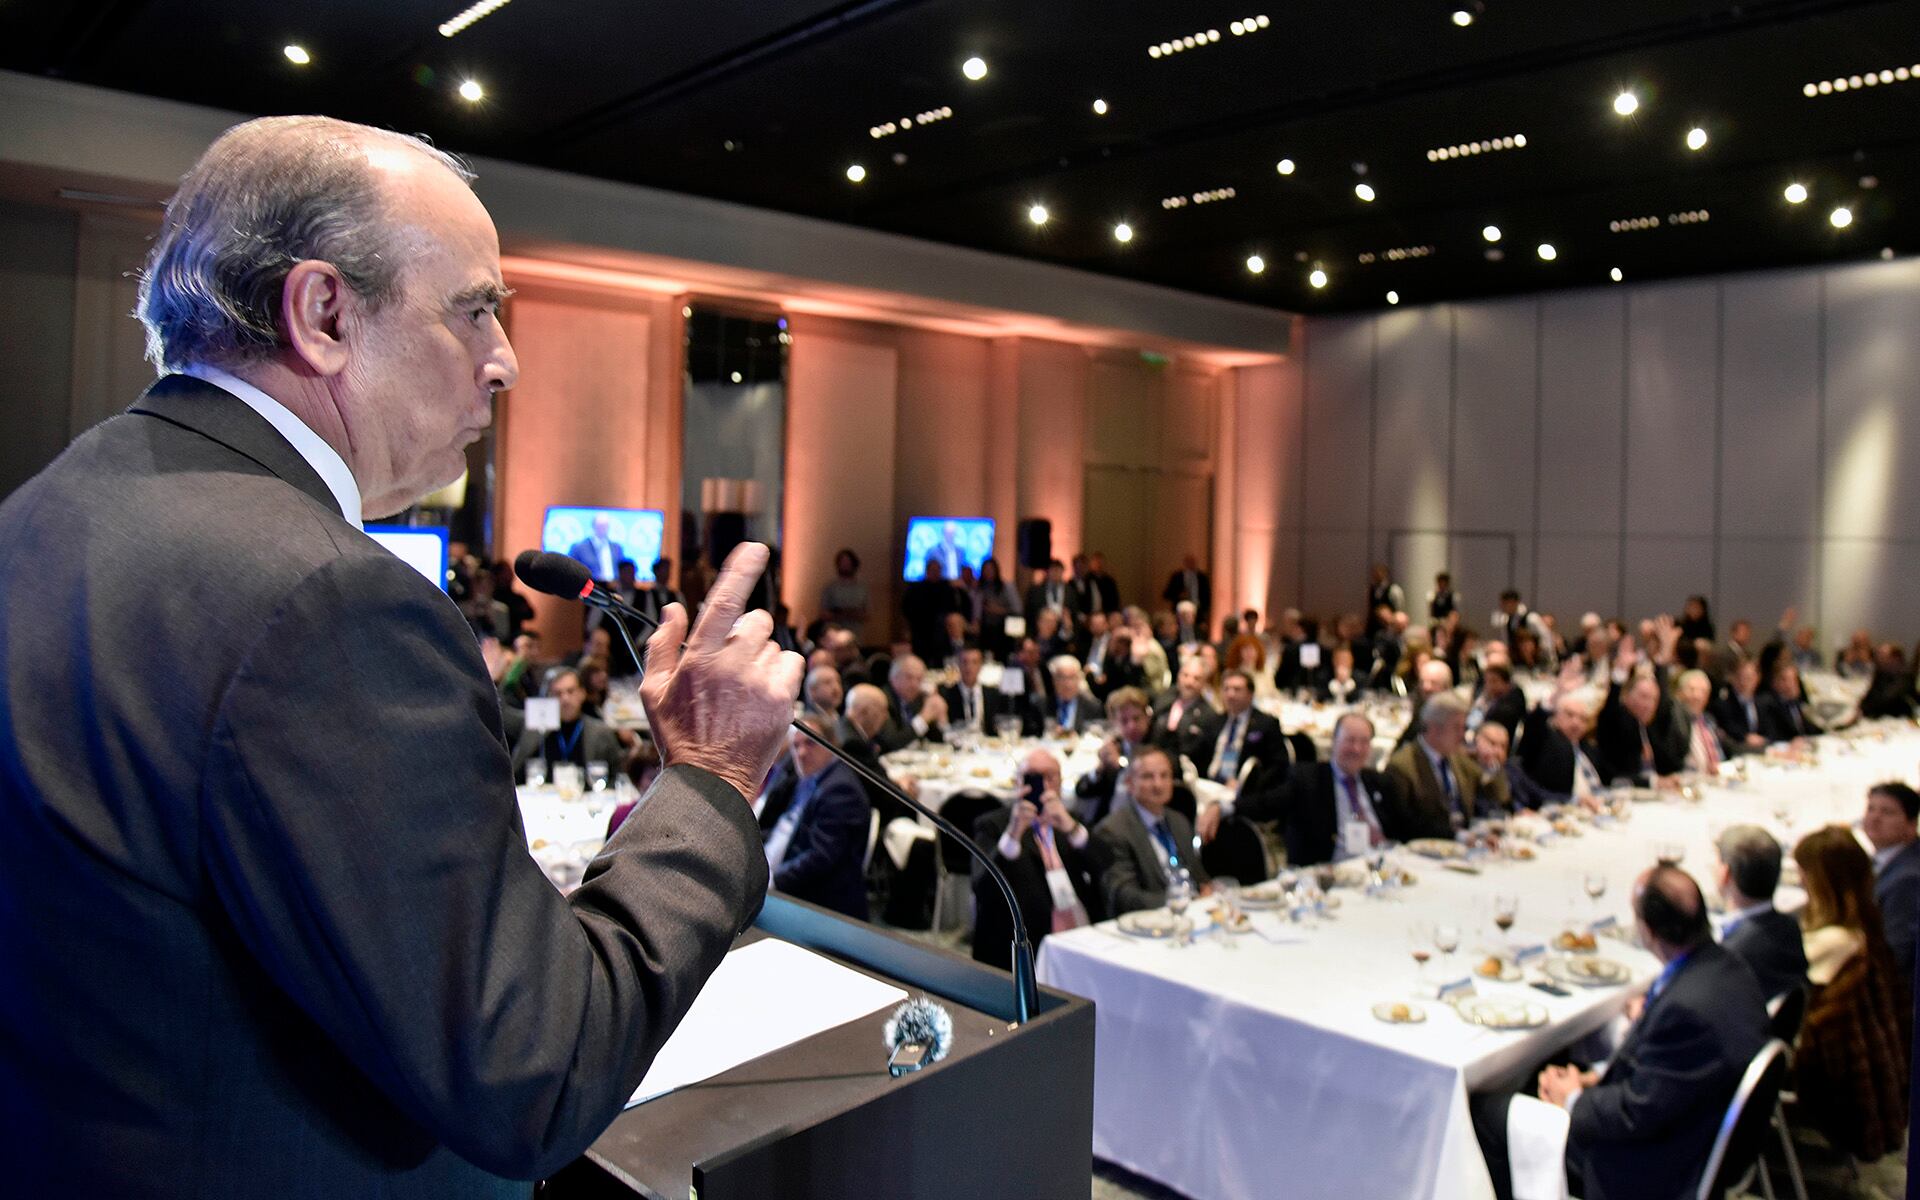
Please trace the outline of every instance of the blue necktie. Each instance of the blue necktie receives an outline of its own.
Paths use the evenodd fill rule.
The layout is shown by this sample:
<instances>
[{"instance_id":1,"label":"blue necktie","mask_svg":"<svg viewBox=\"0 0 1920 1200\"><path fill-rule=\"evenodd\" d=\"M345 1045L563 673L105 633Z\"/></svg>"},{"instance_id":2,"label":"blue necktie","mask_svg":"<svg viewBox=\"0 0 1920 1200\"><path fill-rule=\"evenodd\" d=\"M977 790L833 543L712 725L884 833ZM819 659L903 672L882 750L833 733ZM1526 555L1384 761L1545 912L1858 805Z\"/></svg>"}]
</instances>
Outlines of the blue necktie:
<instances>
[{"instance_id":1,"label":"blue necktie","mask_svg":"<svg viewBox=\"0 0 1920 1200\"><path fill-rule=\"evenodd\" d=\"M1438 760L1448 803L1454 813L1461 814L1462 808L1456 782L1449 761L1443 757Z\"/></svg>"},{"instance_id":2,"label":"blue necktie","mask_svg":"<svg viewBox=\"0 0 1920 1200\"><path fill-rule=\"evenodd\" d=\"M1069 726L1069 715L1071 706L1069 702L1060 702L1058 709L1058 713L1057 720L1059 725L1064 728Z\"/></svg>"},{"instance_id":3,"label":"blue necktie","mask_svg":"<svg viewBox=\"0 0 1920 1200\"><path fill-rule=\"evenodd\" d=\"M1155 822L1149 826L1149 830L1154 839L1167 854L1170 869L1177 869L1179 865L1179 856L1176 842L1163 822Z\"/></svg>"}]
</instances>

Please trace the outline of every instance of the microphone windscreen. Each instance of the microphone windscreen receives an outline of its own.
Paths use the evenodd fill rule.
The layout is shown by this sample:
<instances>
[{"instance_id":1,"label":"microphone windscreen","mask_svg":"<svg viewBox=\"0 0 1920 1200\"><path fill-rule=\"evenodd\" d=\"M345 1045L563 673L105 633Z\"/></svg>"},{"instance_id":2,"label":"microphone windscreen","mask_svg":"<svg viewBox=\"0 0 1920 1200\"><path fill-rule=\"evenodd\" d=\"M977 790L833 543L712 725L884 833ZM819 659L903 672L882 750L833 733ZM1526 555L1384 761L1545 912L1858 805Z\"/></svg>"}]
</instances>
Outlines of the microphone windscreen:
<instances>
[{"instance_id":1,"label":"microphone windscreen","mask_svg":"<svg viewBox=\"0 0 1920 1200\"><path fill-rule=\"evenodd\" d=\"M519 580L538 592L578 600L590 589L592 581L586 566L569 556L552 552L529 550L520 554L515 560L514 573Z\"/></svg>"},{"instance_id":2,"label":"microphone windscreen","mask_svg":"<svg viewBox=\"0 0 1920 1200\"><path fill-rule=\"evenodd\" d=\"M890 1051L899 1049L903 1044L916 1043L928 1047L926 1060L929 1064L943 1059L951 1047L954 1031L951 1016L944 1007L924 996L902 1003L883 1026L883 1037Z\"/></svg>"}]
</instances>

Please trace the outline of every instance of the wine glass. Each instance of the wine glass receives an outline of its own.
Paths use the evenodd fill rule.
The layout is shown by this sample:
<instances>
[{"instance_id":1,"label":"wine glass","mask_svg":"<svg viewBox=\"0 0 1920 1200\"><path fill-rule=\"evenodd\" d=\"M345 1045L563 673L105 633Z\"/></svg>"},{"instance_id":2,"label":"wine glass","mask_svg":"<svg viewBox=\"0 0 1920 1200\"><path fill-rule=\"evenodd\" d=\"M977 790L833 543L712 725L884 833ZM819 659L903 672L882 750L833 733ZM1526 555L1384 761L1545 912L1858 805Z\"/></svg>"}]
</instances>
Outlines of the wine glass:
<instances>
[{"instance_id":1,"label":"wine glass","mask_svg":"<svg viewBox=\"0 0 1920 1200\"><path fill-rule=\"evenodd\" d=\"M1496 894L1493 899L1493 920L1501 935L1504 942L1510 947L1511 943L1510 931L1517 919L1518 897L1512 894Z\"/></svg>"},{"instance_id":2,"label":"wine glass","mask_svg":"<svg viewBox=\"0 0 1920 1200\"><path fill-rule=\"evenodd\" d=\"M548 779L547 764L542 758L531 758L526 762L525 777L527 786L531 788L545 787Z\"/></svg>"},{"instance_id":3,"label":"wine glass","mask_svg":"<svg viewBox=\"0 0 1920 1200\"><path fill-rule=\"evenodd\" d=\"M1427 922L1414 922L1408 927L1407 934L1409 952L1416 965L1416 987L1423 990L1427 980L1427 965L1431 956L1433 937L1433 928Z\"/></svg>"},{"instance_id":4,"label":"wine glass","mask_svg":"<svg viewBox=\"0 0 1920 1200\"><path fill-rule=\"evenodd\" d=\"M1589 871L1584 876L1584 888L1593 903L1593 912L1596 919L1599 915L1601 898L1605 895L1607 888L1607 878L1604 873Z\"/></svg>"},{"instance_id":5,"label":"wine glass","mask_svg":"<svg viewBox=\"0 0 1920 1200\"><path fill-rule=\"evenodd\" d=\"M1190 873L1184 868L1177 868L1170 873L1166 895L1166 907L1175 919L1176 925L1184 916L1194 896L1194 889ZM1175 944L1179 944L1181 939L1176 936Z\"/></svg>"},{"instance_id":6,"label":"wine glass","mask_svg":"<svg viewBox=\"0 0 1920 1200\"><path fill-rule=\"evenodd\" d=\"M1460 928L1456 925L1448 923L1442 923L1435 926L1433 932L1434 947L1442 953L1445 969L1442 977L1446 980L1453 979L1451 962L1453 954L1458 948L1461 938Z\"/></svg>"},{"instance_id":7,"label":"wine glass","mask_svg":"<svg viewBox=\"0 0 1920 1200\"><path fill-rule=\"evenodd\" d=\"M594 792L604 791L608 788L610 775L609 766L605 761L597 760L587 763L587 777L589 784L589 789Z\"/></svg>"},{"instance_id":8,"label":"wine glass","mask_svg":"<svg viewBox=\"0 0 1920 1200\"><path fill-rule=\"evenodd\" d=\"M1675 841L1670 841L1657 844L1655 851L1657 861L1663 865L1677 867L1685 860L1685 844Z\"/></svg>"}]
</instances>

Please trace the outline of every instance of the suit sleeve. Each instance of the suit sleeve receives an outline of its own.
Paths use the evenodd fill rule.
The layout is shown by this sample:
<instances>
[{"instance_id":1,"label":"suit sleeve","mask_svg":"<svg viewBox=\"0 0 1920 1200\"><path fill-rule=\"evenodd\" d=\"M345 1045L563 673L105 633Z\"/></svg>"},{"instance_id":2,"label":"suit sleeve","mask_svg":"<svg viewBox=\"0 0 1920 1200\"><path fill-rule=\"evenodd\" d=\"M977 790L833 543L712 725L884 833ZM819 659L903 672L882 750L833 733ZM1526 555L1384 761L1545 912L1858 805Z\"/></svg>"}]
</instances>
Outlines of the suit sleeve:
<instances>
[{"instance_id":1,"label":"suit sleeve","mask_svg":"<svg viewBox=\"0 0 1920 1200\"><path fill-rule=\"evenodd\" d=\"M1903 970L1903 976L1911 983L1916 957L1916 939L1920 937L1920 870L1903 872L1890 880L1878 897L1883 919L1885 936L1896 962Z\"/></svg>"},{"instance_id":2,"label":"suit sleeve","mask_svg":"<svg viewBox=\"0 0 1920 1200\"><path fill-rule=\"evenodd\" d=\"M1136 858L1122 836L1111 828L1104 827L1095 831L1094 840L1103 846L1106 863L1102 878L1108 913L1115 916L1128 912L1158 907L1166 899L1163 891L1149 887L1143 879Z\"/></svg>"},{"instance_id":3,"label":"suit sleeve","mask_svg":"<svg viewBox=\"0 0 1920 1200\"><path fill-rule=\"evenodd\" d=\"M870 821L870 807L857 783L847 782L817 796L812 803L809 822L810 836L804 848L784 859L773 880L773 887L784 891L803 890L843 869L849 860L857 862L862 858Z\"/></svg>"},{"instance_id":4,"label":"suit sleeve","mask_svg":"<svg viewBox=\"0 0 1920 1200\"><path fill-rule=\"evenodd\" d=\"M201 815L202 858L217 897L251 954L347 1057L401 1108L463 1158L497 1175L537 1179L575 1159L613 1118L764 896L766 874L757 829L741 796L716 777L689 767L670 768L595 861L571 898L559 895L528 854L488 676L459 614L396 561L341 558L315 571L285 598L230 681L210 733Z\"/></svg>"},{"instance_id":5,"label":"suit sleeve","mask_svg":"<svg viewBox=\"0 0 1920 1200\"><path fill-rule=\"evenodd\" d=\"M1660 1015L1662 1027L1641 1039L1630 1077L1618 1084L1604 1082L1582 1092L1571 1112L1570 1141L1581 1143L1655 1140L1696 1119L1702 1094L1712 1094L1726 1071L1713 1032L1696 1012L1675 1008Z\"/></svg>"}]
</instances>

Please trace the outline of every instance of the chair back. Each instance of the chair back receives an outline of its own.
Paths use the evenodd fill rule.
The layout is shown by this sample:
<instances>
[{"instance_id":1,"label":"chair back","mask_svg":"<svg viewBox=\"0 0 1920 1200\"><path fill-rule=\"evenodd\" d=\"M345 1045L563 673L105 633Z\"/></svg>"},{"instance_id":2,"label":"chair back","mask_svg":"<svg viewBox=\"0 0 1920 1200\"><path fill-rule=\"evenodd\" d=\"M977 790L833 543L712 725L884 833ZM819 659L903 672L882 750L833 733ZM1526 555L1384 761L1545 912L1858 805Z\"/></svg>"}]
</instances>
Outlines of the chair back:
<instances>
[{"instance_id":1,"label":"chair back","mask_svg":"<svg viewBox=\"0 0 1920 1200\"><path fill-rule=\"evenodd\" d=\"M1730 1191L1746 1185L1759 1159L1762 1141L1768 1131L1789 1066L1790 1050L1784 1041L1771 1038L1752 1059L1725 1113L1700 1179L1696 1200L1724 1200Z\"/></svg>"},{"instance_id":2,"label":"chair back","mask_svg":"<svg viewBox=\"0 0 1920 1200\"><path fill-rule=\"evenodd\" d=\"M1807 989L1803 986L1795 986L1773 997L1767 1004L1771 1036L1785 1043L1790 1047L1794 1045L1805 1017L1808 1002Z\"/></svg>"},{"instance_id":3,"label":"chair back","mask_svg":"<svg viewBox=\"0 0 1920 1200\"><path fill-rule=\"evenodd\" d=\"M863 859L863 871L871 867L874 855L879 839L881 827L881 815L877 809L870 811L869 829Z\"/></svg>"},{"instance_id":4,"label":"chair back","mask_svg":"<svg viewBox=\"0 0 1920 1200\"><path fill-rule=\"evenodd\" d=\"M979 818L989 812L1008 807L999 798L984 792L969 790L952 795L940 809L940 815L961 830L971 832ZM973 868L974 860L968 850L943 832L939 836L941 865L947 873L967 873Z\"/></svg>"}]
</instances>

